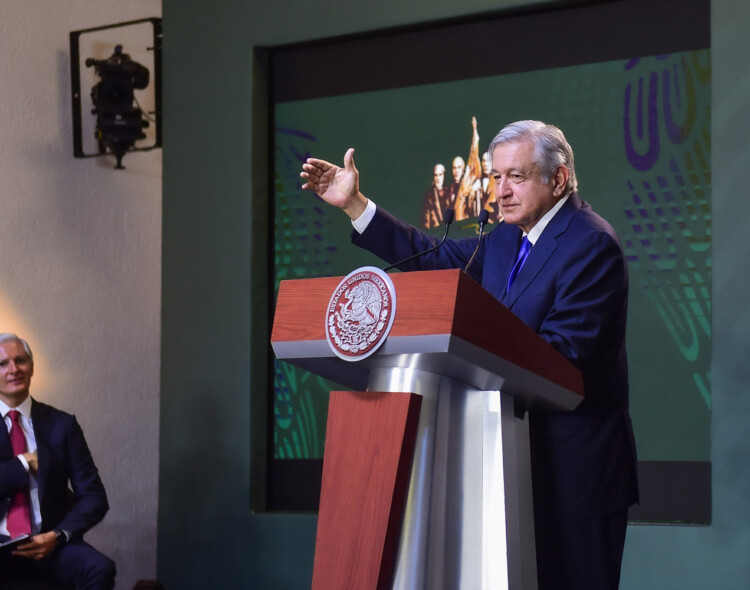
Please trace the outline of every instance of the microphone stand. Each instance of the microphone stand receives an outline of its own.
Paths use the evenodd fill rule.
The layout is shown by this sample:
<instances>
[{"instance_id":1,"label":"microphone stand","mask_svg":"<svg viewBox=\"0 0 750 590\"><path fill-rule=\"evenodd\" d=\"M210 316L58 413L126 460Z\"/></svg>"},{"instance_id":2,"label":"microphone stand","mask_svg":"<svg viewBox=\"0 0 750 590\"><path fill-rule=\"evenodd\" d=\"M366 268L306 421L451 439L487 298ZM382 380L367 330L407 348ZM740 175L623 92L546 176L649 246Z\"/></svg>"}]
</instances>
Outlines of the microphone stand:
<instances>
[{"instance_id":1,"label":"microphone stand","mask_svg":"<svg viewBox=\"0 0 750 590\"><path fill-rule=\"evenodd\" d=\"M386 272L400 265L415 259L426 254L433 252L440 248L446 240L450 226L454 220L454 208L447 208L444 213L445 230L442 238L438 244L427 250L417 253L384 268L383 271Z\"/></svg>"},{"instance_id":2,"label":"microphone stand","mask_svg":"<svg viewBox=\"0 0 750 590\"><path fill-rule=\"evenodd\" d=\"M474 251L465 268L464 267L464 272L468 272L468 270L479 250L482 242L484 228L489 218L489 211L483 208L479 216L479 237L477 245Z\"/></svg>"}]
</instances>

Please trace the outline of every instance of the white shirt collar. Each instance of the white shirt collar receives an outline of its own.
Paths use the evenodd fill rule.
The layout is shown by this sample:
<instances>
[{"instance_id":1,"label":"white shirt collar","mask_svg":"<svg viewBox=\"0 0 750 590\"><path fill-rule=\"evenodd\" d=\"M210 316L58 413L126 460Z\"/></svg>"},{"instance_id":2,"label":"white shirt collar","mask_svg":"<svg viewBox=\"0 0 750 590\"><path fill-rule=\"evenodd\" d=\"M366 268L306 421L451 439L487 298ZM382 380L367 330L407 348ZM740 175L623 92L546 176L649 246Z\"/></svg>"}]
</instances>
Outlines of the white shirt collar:
<instances>
[{"instance_id":1,"label":"white shirt collar","mask_svg":"<svg viewBox=\"0 0 750 590\"><path fill-rule=\"evenodd\" d=\"M31 416L32 399L30 395L17 407L15 408L8 407L1 399L0 402L0 413L4 419L11 410L15 409L19 411L23 416L30 420Z\"/></svg>"},{"instance_id":2,"label":"white shirt collar","mask_svg":"<svg viewBox=\"0 0 750 590\"><path fill-rule=\"evenodd\" d=\"M528 234L524 234L532 245L533 246L539 238L541 234L548 224L568 199L570 195L567 195L559 200L552 209L545 214L533 227Z\"/></svg>"}]
</instances>

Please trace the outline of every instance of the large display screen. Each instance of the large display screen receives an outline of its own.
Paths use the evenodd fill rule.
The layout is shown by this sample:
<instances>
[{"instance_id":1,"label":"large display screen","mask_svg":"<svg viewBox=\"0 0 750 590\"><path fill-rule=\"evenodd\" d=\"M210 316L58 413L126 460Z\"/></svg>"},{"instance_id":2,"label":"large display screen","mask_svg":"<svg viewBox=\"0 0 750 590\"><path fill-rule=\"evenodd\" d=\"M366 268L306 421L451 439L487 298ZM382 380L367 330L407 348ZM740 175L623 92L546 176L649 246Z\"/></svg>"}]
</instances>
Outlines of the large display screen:
<instances>
[{"instance_id":1,"label":"large display screen","mask_svg":"<svg viewBox=\"0 0 750 590\"><path fill-rule=\"evenodd\" d=\"M479 210L489 209L491 224L500 221L487 184L483 153L498 130L514 120L537 119L561 127L574 149L580 196L616 228L627 255L630 277L628 340L632 414L638 449L643 503L630 514L635 521L700 523L710 521L711 304L710 53L708 31L709 2L695 2L695 10L686 12L684 2L663 2L656 10L646 2L621 0L536 12L497 15L474 21L279 50L272 55L274 182L273 240L274 290L284 279L344 275L361 266L386 264L350 244L351 225L345 216L299 188L301 164L309 154L341 165L345 149L354 146L362 193L399 217L435 235L443 235L441 212L446 202L457 208L451 237L476 234ZM269 505L314 510L317 472L324 451L328 392L342 387L278 360L273 363L273 407ZM309 500L273 500L273 491L305 480L312 472ZM681 482L689 482L695 491L687 499Z\"/></svg>"}]
</instances>

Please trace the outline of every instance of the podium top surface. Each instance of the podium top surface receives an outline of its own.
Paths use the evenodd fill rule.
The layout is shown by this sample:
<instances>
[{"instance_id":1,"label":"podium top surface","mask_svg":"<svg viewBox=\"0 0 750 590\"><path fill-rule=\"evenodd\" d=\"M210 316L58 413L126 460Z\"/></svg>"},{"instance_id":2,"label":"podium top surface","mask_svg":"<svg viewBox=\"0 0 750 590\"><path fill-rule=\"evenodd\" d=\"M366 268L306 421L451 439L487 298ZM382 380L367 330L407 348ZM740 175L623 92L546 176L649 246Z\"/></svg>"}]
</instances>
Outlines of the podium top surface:
<instances>
[{"instance_id":1,"label":"podium top surface","mask_svg":"<svg viewBox=\"0 0 750 590\"><path fill-rule=\"evenodd\" d=\"M472 387L483 390L502 390L532 409L571 410L583 399L583 383L580 371L476 282L460 270L442 270L390 274L396 293L396 315L388 338L376 353L365 359L353 362L339 359L329 347L326 337L326 310L332 294L341 281L341 277L330 277L281 281L279 290L271 339L276 356L345 386L362 390L366 388L369 372L376 367L409 367L431 372L464 382Z\"/></svg>"}]
</instances>

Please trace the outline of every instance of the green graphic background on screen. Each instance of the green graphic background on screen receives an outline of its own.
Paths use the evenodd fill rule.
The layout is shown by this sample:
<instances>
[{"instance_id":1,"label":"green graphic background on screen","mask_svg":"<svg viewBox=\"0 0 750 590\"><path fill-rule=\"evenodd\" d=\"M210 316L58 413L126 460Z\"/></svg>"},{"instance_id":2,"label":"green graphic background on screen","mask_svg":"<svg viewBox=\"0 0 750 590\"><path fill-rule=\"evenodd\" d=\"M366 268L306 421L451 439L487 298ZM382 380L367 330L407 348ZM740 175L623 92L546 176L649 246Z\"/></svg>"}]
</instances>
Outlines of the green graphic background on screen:
<instances>
[{"instance_id":1,"label":"green graphic background on screen","mask_svg":"<svg viewBox=\"0 0 750 590\"><path fill-rule=\"evenodd\" d=\"M704 50L320 99L283 103L276 106L275 209L275 287L283 279L344 275L362 265L384 266L379 260L349 243L350 223L344 215L299 189L301 163L309 154L340 164L347 147L354 147L363 193L401 218L419 225L423 193L429 188L435 163L446 166L446 185L451 181L451 162L456 155L468 160L472 117L477 117L481 154L502 125L518 119L538 119L560 126L574 149L581 196L617 229L628 259L630 282L628 345L630 368L631 406L640 460L710 460L711 192L710 165L710 51ZM323 454L328 391L342 388L281 361L274 362L274 457L279 458L320 458ZM471 220L454 223L452 238L476 233L476 224ZM427 231L441 236L442 227Z\"/></svg>"}]
</instances>

